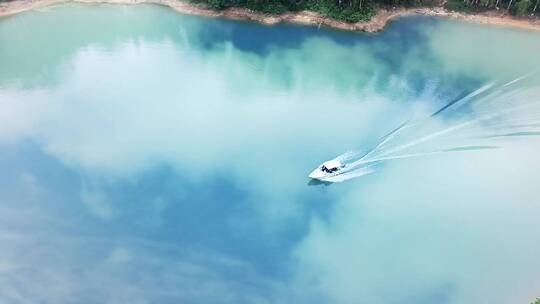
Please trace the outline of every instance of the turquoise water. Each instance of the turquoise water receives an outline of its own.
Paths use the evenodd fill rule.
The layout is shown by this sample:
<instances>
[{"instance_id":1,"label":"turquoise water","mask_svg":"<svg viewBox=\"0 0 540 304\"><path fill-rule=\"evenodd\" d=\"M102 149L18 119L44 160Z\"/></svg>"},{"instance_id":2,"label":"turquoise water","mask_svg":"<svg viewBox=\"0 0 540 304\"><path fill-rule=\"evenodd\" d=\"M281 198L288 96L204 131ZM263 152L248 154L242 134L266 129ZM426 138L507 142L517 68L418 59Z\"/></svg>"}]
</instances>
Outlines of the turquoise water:
<instances>
[{"instance_id":1,"label":"turquoise water","mask_svg":"<svg viewBox=\"0 0 540 304\"><path fill-rule=\"evenodd\" d=\"M512 83L512 93L489 98L488 107L467 105L434 118L400 140L406 143L485 113L506 112L501 124L539 126L540 112L507 110L522 105L534 105L539 102L540 37L537 33L473 25L428 18L401 18L380 34L367 35L288 25L270 26L186 16L159 6L61 5L0 19L0 303L438 303L527 303L540 296L538 224L540 171L539 136L507 136L510 130L489 124L461 130L418 148L422 153L433 148L446 148L453 152L384 162L374 173L334 185L309 185L307 175L315 166L348 150L365 150L373 147L383 135L408 120L417 121L459 97L492 82L494 90L519 77L532 73L525 82Z\"/></svg>"}]
</instances>

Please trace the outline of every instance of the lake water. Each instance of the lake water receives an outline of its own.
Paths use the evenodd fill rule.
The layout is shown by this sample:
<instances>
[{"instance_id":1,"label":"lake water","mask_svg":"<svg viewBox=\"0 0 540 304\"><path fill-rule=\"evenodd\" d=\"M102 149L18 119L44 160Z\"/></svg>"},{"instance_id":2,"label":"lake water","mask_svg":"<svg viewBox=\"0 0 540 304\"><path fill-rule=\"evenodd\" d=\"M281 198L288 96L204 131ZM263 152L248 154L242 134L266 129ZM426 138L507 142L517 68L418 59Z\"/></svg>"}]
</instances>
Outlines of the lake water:
<instances>
[{"instance_id":1,"label":"lake water","mask_svg":"<svg viewBox=\"0 0 540 304\"><path fill-rule=\"evenodd\" d=\"M160 6L60 5L0 19L0 303L349 303L358 304L529 303L540 294L540 158L539 113L534 106L540 102L540 34L419 17L398 20L382 33L370 35L288 25L268 27L255 24L187 16ZM502 129L483 124L472 130L466 128L421 144L421 156L382 162L374 173L332 185L310 185L307 175L322 162L349 150L368 150L386 133L407 121L418 121L450 101L488 84L503 92L485 99L498 101L488 108L466 105L419 126L406 142L455 126L465 115L471 119L490 112L505 113ZM526 75L526 84L509 82ZM449 153L424 153L444 147ZM515 111L521 104L534 110Z\"/></svg>"}]
</instances>

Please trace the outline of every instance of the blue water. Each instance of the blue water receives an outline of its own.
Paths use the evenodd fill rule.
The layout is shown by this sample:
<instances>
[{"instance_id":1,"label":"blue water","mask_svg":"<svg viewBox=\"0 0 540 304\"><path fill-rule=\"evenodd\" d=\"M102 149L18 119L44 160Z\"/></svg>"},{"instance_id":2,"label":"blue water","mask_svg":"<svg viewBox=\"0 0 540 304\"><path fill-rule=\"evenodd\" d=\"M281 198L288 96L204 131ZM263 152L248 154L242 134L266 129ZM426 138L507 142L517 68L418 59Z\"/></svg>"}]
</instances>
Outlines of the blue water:
<instances>
[{"instance_id":1,"label":"blue water","mask_svg":"<svg viewBox=\"0 0 540 304\"><path fill-rule=\"evenodd\" d=\"M470 103L422 125L399 143L452 126L461 119L507 110L500 128L483 124L428 143L429 150L494 145L500 148L431 155L383 163L373 174L331 185L310 185L307 176L317 165L348 150L369 150L382 136L405 121L424 118L452 100L493 82L495 88L540 68L540 37L537 33L474 25L421 17L399 19L383 32L371 35L288 25L271 26L181 15L159 6L68 5L56 6L0 19L0 303L261 303L528 303L539 294L538 190L540 162L536 156L540 143L538 136L484 139L517 124L534 124L540 121L540 111L508 111L513 105L538 105L540 77L534 73L487 109Z\"/></svg>"}]
</instances>

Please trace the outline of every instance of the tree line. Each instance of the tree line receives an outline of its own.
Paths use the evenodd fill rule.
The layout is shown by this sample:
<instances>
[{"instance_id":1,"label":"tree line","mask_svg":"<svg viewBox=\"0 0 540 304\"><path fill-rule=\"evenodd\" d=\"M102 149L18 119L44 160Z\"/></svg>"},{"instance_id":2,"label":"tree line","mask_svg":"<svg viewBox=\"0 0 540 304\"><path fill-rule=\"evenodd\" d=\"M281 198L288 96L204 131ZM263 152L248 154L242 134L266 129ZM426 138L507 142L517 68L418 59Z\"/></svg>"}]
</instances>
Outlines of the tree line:
<instances>
[{"instance_id":1,"label":"tree line","mask_svg":"<svg viewBox=\"0 0 540 304\"><path fill-rule=\"evenodd\" d=\"M476 12L493 9L500 10L505 10L513 15L522 17L525 16L536 16L540 15L540 0L450 0L447 4L448 8L453 10L460 11Z\"/></svg>"},{"instance_id":2,"label":"tree line","mask_svg":"<svg viewBox=\"0 0 540 304\"><path fill-rule=\"evenodd\" d=\"M511 14L517 16L540 16L540 0L189 0L198 3L203 3L215 10L220 10L232 7L242 7L265 13L274 14L278 14L290 11L310 10L335 19L350 22L367 21L374 15L377 8L392 7L415 7L438 6L444 5L448 10L471 12L479 12L493 9L506 11ZM10 0L0 0L0 3L5 2Z\"/></svg>"},{"instance_id":3,"label":"tree line","mask_svg":"<svg viewBox=\"0 0 540 304\"><path fill-rule=\"evenodd\" d=\"M495 9L508 11L510 14L518 16L540 15L539 0L425 0L190 0L192 1L206 4L211 8L218 10L234 7L242 7L265 13L273 14L277 14L289 11L293 11L308 10L317 12L332 18L348 22L368 21L374 14L377 8L386 7L414 7L437 6L443 5L447 8L454 11L477 12Z\"/></svg>"}]
</instances>

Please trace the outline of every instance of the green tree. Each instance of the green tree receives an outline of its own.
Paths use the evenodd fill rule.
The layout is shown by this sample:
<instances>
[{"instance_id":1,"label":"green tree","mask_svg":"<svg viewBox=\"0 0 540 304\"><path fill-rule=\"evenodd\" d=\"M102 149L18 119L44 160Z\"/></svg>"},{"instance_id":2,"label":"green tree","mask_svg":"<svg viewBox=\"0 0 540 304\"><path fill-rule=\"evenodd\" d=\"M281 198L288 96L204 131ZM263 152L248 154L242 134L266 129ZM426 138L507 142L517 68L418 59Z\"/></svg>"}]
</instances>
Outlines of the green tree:
<instances>
[{"instance_id":1,"label":"green tree","mask_svg":"<svg viewBox=\"0 0 540 304\"><path fill-rule=\"evenodd\" d=\"M374 14L377 8L384 7L406 7L438 5L444 3L449 10L473 12L477 12L483 10L505 8L511 13L520 16L524 16L532 13L533 14L540 10L539 5L540 0L189 0L206 4L210 8L219 10L231 7L244 7L252 10L270 14L279 14L288 11L310 10L332 18L348 22L355 22L369 20Z\"/></svg>"},{"instance_id":2,"label":"green tree","mask_svg":"<svg viewBox=\"0 0 540 304\"><path fill-rule=\"evenodd\" d=\"M527 15L529 4L530 6L530 1L528 0L519 0L521 1L517 2L515 9L515 15L519 16L523 16Z\"/></svg>"}]
</instances>

